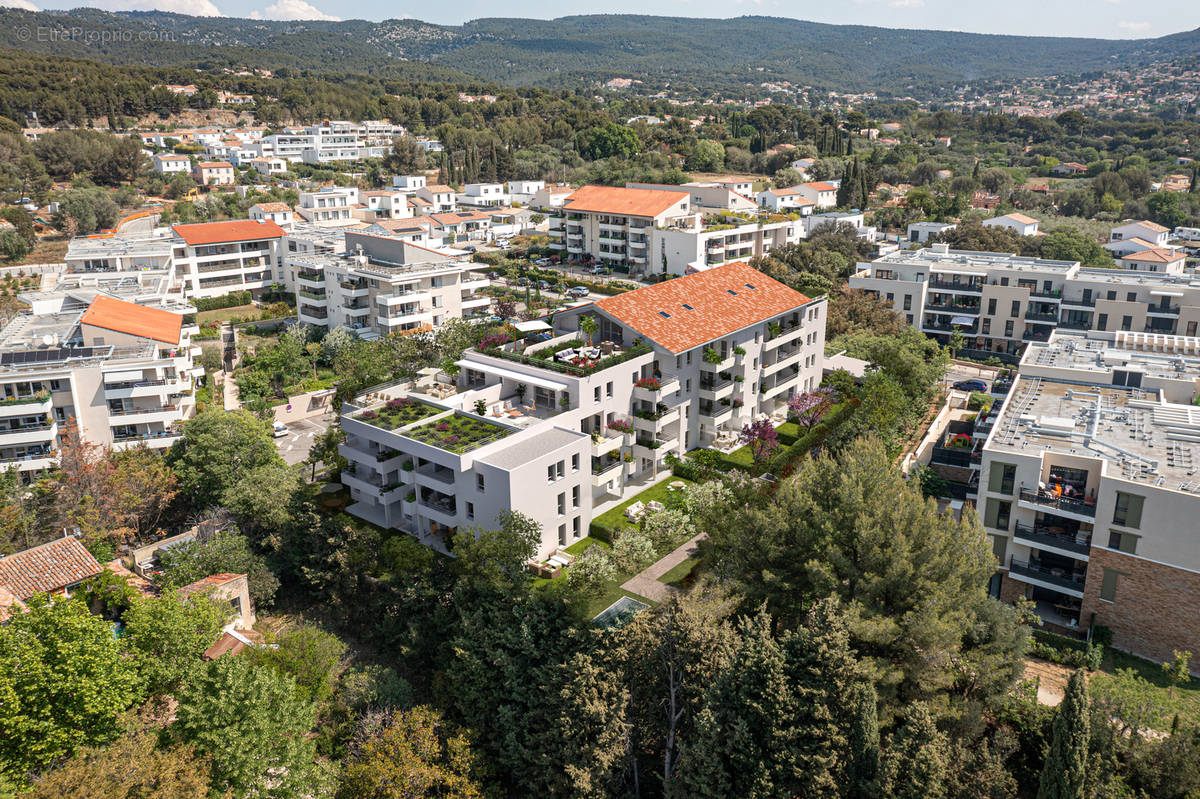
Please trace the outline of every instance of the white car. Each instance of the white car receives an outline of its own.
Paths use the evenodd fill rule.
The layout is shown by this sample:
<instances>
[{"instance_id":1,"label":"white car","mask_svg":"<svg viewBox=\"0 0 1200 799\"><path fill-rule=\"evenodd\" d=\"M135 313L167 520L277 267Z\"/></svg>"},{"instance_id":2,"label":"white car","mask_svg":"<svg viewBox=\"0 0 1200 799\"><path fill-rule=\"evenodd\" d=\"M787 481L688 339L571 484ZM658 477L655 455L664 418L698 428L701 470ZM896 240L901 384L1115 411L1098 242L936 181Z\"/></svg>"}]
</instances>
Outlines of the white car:
<instances>
[{"instance_id":1,"label":"white car","mask_svg":"<svg viewBox=\"0 0 1200 799\"><path fill-rule=\"evenodd\" d=\"M273 424L272 432L274 437L282 437L288 435L288 430L285 424L276 420Z\"/></svg>"}]
</instances>

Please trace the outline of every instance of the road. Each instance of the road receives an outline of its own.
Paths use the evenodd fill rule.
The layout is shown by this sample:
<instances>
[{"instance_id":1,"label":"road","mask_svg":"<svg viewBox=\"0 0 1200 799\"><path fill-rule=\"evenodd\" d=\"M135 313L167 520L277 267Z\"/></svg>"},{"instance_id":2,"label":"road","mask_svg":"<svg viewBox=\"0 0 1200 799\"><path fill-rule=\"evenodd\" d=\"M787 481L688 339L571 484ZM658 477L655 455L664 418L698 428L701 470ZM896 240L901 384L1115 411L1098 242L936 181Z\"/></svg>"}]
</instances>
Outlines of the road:
<instances>
[{"instance_id":1,"label":"road","mask_svg":"<svg viewBox=\"0 0 1200 799\"><path fill-rule=\"evenodd\" d=\"M279 453L287 464L294 465L306 460L316 438L324 434L332 421L327 417L315 417L288 424L288 434L275 439Z\"/></svg>"}]
</instances>

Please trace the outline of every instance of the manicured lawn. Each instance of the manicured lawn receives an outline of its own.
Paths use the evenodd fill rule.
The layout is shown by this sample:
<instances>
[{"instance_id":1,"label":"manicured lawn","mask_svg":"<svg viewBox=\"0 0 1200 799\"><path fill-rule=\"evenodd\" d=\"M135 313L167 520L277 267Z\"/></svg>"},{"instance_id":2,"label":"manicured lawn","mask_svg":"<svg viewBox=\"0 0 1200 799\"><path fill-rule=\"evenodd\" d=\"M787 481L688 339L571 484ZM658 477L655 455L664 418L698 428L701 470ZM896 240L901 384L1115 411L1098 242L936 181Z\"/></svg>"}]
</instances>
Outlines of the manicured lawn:
<instances>
[{"instance_id":1,"label":"manicured lawn","mask_svg":"<svg viewBox=\"0 0 1200 799\"><path fill-rule=\"evenodd\" d=\"M257 319L261 312L259 308L253 304L248 304L231 307L197 312L197 323L202 324L211 320L226 321L236 317L244 320Z\"/></svg>"},{"instance_id":2,"label":"manicured lawn","mask_svg":"<svg viewBox=\"0 0 1200 799\"><path fill-rule=\"evenodd\" d=\"M1173 697L1168 698L1168 682L1160 664L1108 648L1101 671L1091 674L1089 686L1093 694L1101 692L1116 670L1130 668L1153 686L1147 691L1157 710L1150 722L1154 728L1165 731L1170 730L1173 718L1177 713L1185 726L1200 724L1200 680L1194 678L1187 684L1175 688Z\"/></svg>"},{"instance_id":3,"label":"manicured lawn","mask_svg":"<svg viewBox=\"0 0 1200 799\"><path fill-rule=\"evenodd\" d=\"M623 502L619 505L593 518L590 531L593 536L603 538L611 538L613 532L632 526L623 513L628 507L636 502L640 501L647 505L652 501L656 500L664 504L674 492L668 490L669 483L679 480L690 485L690 481L669 474L661 481Z\"/></svg>"},{"instance_id":4,"label":"manicured lawn","mask_svg":"<svg viewBox=\"0 0 1200 799\"><path fill-rule=\"evenodd\" d=\"M577 556L581 554L593 545L599 546L603 549L608 550L612 548L608 542L588 536L566 548L565 552L572 556Z\"/></svg>"},{"instance_id":5,"label":"manicured lawn","mask_svg":"<svg viewBox=\"0 0 1200 799\"><path fill-rule=\"evenodd\" d=\"M587 618L591 619L603 611L623 596L627 596L654 607L657 603L647 598L620 588L620 583L629 577L624 577L621 581L609 584L603 592L598 596L589 600L585 613Z\"/></svg>"},{"instance_id":6,"label":"manicured lawn","mask_svg":"<svg viewBox=\"0 0 1200 799\"><path fill-rule=\"evenodd\" d=\"M698 558L690 557L671 569L659 578L660 582L677 588L681 588L684 581L701 562Z\"/></svg>"}]
</instances>

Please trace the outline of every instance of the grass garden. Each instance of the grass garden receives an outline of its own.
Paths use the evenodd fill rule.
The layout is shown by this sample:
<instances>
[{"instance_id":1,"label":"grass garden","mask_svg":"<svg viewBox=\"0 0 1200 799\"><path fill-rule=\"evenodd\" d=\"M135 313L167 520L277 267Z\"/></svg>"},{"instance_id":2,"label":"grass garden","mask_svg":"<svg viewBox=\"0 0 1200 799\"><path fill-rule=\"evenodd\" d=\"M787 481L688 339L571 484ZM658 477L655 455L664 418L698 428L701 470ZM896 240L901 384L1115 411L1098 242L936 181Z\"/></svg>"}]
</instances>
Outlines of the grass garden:
<instances>
[{"instance_id":1,"label":"grass garden","mask_svg":"<svg viewBox=\"0 0 1200 799\"><path fill-rule=\"evenodd\" d=\"M370 409L361 411L356 418L375 427L386 430L390 430L410 424L443 412L443 409L418 400L406 397L387 401L383 407L376 409Z\"/></svg>"},{"instance_id":2,"label":"grass garden","mask_svg":"<svg viewBox=\"0 0 1200 799\"><path fill-rule=\"evenodd\" d=\"M449 417L433 421L405 432L404 436L456 454L460 454L501 439L510 434L512 430L480 419L456 414Z\"/></svg>"}]
</instances>

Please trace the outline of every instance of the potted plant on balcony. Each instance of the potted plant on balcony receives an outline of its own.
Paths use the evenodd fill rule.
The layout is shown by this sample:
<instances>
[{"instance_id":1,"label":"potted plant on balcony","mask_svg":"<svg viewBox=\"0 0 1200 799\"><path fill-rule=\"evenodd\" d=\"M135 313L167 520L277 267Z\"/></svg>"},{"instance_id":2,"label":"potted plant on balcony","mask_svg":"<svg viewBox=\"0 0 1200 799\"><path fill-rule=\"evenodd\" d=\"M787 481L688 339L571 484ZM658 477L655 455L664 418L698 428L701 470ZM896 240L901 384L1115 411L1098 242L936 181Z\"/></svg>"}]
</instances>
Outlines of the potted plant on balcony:
<instances>
[{"instance_id":1,"label":"potted plant on balcony","mask_svg":"<svg viewBox=\"0 0 1200 799\"><path fill-rule=\"evenodd\" d=\"M646 378L641 378L635 382L635 387L658 393L662 388L662 384L660 379L656 377L650 377Z\"/></svg>"},{"instance_id":2,"label":"potted plant on balcony","mask_svg":"<svg viewBox=\"0 0 1200 799\"><path fill-rule=\"evenodd\" d=\"M782 333L782 325L778 322L768 322L768 332L771 339L779 337Z\"/></svg>"},{"instance_id":3,"label":"potted plant on balcony","mask_svg":"<svg viewBox=\"0 0 1200 799\"><path fill-rule=\"evenodd\" d=\"M486 414L487 408L487 404L485 400L481 399L477 399L474 403L474 409L476 414L482 416Z\"/></svg>"},{"instance_id":4,"label":"potted plant on balcony","mask_svg":"<svg viewBox=\"0 0 1200 799\"><path fill-rule=\"evenodd\" d=\"M715 365L718 365L722 363L724 359L718 350L710 346L706 346L703 351L703 360L707 363Z\"/></svg>"}]
</instances>

